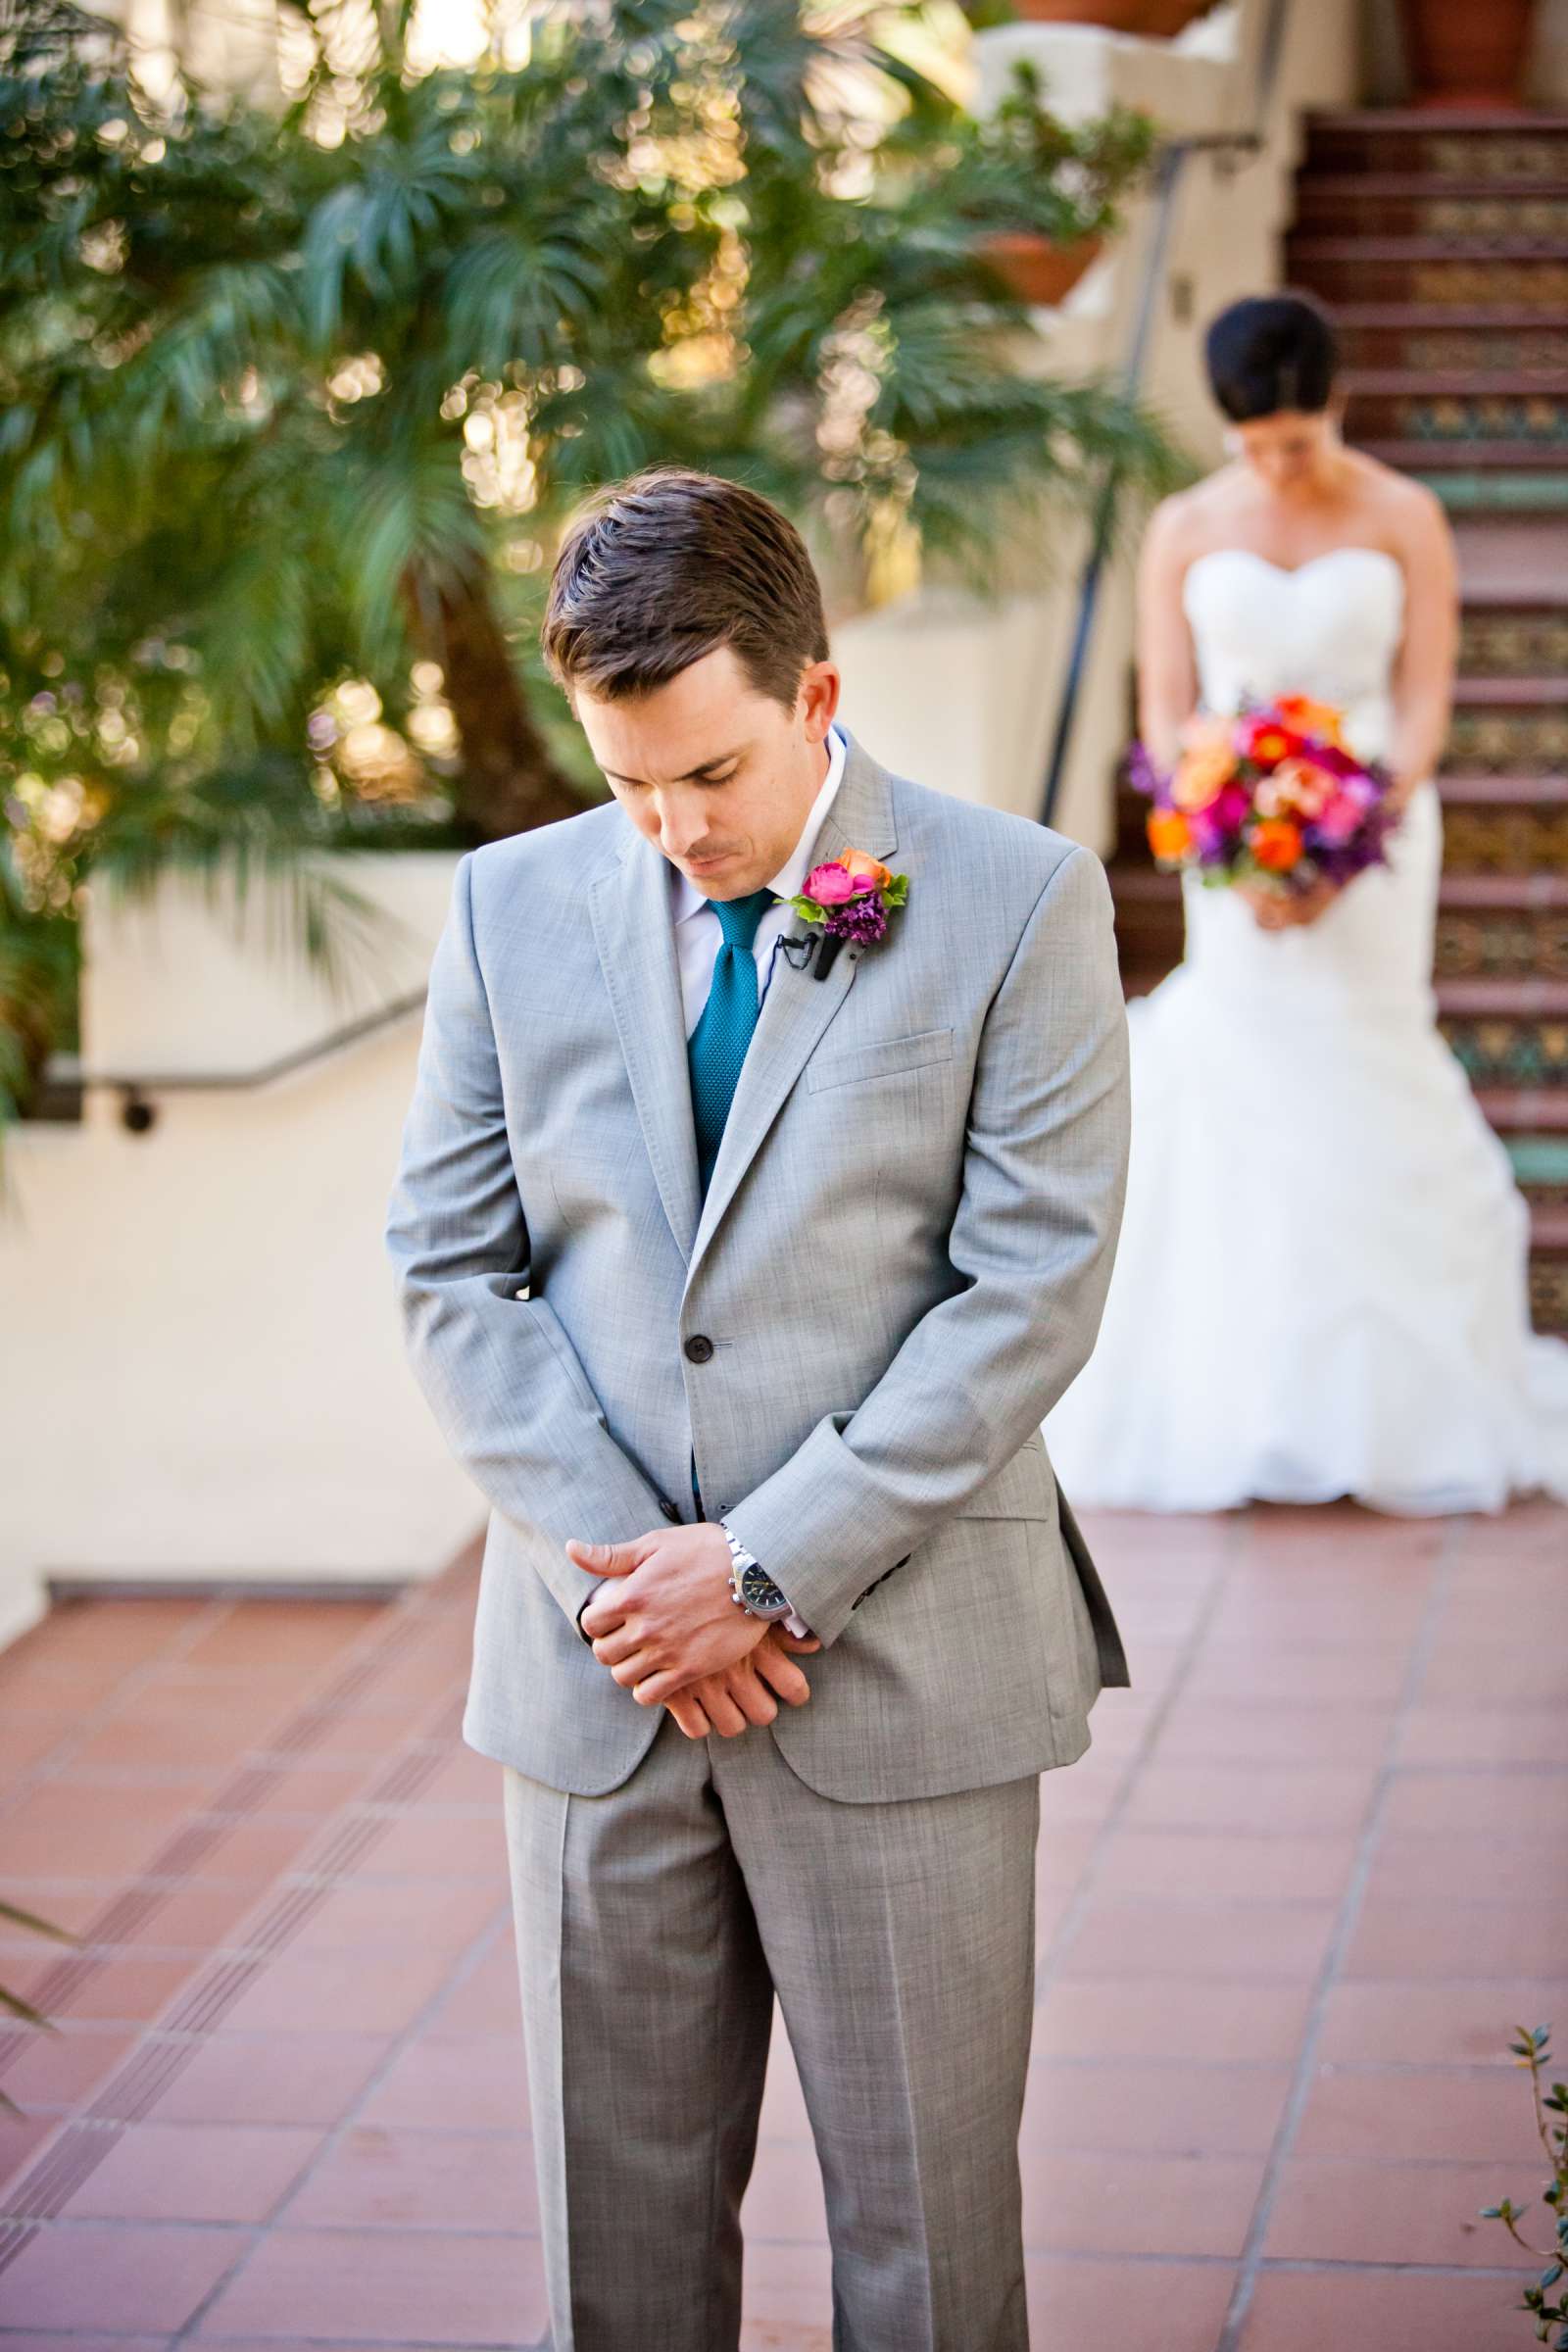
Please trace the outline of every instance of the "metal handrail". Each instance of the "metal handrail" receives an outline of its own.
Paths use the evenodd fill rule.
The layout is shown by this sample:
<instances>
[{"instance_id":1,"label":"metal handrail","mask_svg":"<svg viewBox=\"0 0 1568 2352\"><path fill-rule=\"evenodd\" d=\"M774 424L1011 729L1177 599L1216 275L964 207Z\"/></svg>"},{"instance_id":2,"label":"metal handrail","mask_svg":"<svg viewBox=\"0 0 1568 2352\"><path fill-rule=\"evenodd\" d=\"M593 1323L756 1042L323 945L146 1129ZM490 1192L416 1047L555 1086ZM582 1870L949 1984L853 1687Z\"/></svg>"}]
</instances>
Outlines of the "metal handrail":
<instances>
[{"instance_id":1,"label":"metal handrail","mask_svg":"<svg viewBox=\"0 0 1568 2352\"><path fill-rule=\"evenodd\" d=\"M1270 0L1258 59L1250 127L1232 133L1205 134L1163 143L1157 151L1154 173L1154 214L1136 303L1132 335L1121 373L1124 396L1135 398L1142 385L1157 299L1174 220L1177 192L1185 164L1200 153L1257 154L1263 147L1267 119L1282 54L1291 0ZM1081 571L1072 639L1044 778L1040 822L1051 824L1059 795L1078 712L1104 568L1109 556L1120 484L1113 463L1107 469L1095 503L1092 542Z\"/></svg>"},{"instance_id":2,"label":"metal handrail","mask_svg":"<svg viewBox=\"0 0 1568 2352\"><path fill-rule=\"evenodd\" d=\"M63 1084L119 1091L122 1097L121 1119L131 1133L147 1133L155 1122L156 1110L147 1096L174 1092L251 1091L269 1087L371 1036L423 1008L427 990L421 985L324 1035L269 1062L238 1071L116 1071L85 1065L78 1056L59 1054L50 1057L49 1075Z\"/></svg>"}]
</instances>

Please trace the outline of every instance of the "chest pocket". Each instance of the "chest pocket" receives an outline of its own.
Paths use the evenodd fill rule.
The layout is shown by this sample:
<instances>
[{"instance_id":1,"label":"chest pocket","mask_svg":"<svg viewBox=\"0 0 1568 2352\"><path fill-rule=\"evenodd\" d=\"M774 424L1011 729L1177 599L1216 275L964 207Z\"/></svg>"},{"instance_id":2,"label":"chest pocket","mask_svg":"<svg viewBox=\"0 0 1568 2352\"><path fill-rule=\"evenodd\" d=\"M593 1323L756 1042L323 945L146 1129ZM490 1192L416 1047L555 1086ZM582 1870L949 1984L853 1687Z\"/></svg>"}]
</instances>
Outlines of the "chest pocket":
<instances>
[{"instance_id":1,"label":"chest pocket","mask_svg":"<svg viewBox=\"0 0 1568 2352\"><path fill-rule=\"evenodd\" d=\"M929 1030L888 1040L872 1040L814 1056L808 1064L808 1090L813 1093L844 1084L862 1084L926 1066L952 1061L954 1050L954 1031L950 1028Z\"/></svg>"}]
</instances>

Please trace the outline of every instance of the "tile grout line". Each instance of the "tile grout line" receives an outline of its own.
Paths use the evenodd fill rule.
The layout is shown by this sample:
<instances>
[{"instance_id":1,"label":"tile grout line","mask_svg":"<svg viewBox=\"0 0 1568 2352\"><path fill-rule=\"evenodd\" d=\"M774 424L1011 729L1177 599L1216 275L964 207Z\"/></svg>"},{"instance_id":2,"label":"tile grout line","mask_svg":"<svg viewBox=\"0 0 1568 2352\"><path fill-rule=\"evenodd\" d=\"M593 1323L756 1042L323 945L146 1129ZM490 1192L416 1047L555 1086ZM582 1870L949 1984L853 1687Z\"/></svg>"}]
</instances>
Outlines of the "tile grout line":
<instances>
[{"instance_id":1,"label":"tile grout line","mask_svg":"<svg viewBox=\"0 0 1568 2352\"><path fill-rule=\"evenodd\" d=\"M109 1946L124 1939L113 1931L141 1926L189 1879L193 1864L222 1845L231 1829L249 1819L265 1804L269 1785L310 1752L317 1739L339 1716L344 1701L417 1639L419 1606L431 1588L420 1588L409 1605L391 1604L388 1613L373 1620L349 1646L349 1664L340 1656L324 1667L315 1693L296 1708L269 1747L254 1753L269 1758L263 1765L247 1750L213 1791L212 1802L196 1807L142 1869L107 1900L82 1938L88 1946ZM107 1962L97 1949L79 1951L58 1962L32 1990L33 2002L47 2013L75 1997ZM0 2072L31 2046L31 2035L18 2029L0 2030ZM221 1602L212 1624L220 1624L235 1603ZM252 1911L270 1899L270 1889L262 1889ZM210 1630L205 1611L198 1622L203 1632Z\"/></svg>"},{"instance_id":2,"label":"tile grout line","mask_svg":"<svg viewBox=\"0 0 1568 2352\"><path fill-rule=\"evenodd\" d=\"M122 2134L189 2064L224 2009L252 1983L335 1883L318 1868L312 1903L300 1908L293 1886L278 1890L283 1872L258 1902L270 1901L275 1933L255 1961L241 1966L221 1961L206 1983L200 1970L164 2012L144 2029L135 2047L87 2103L68 2114L33 2163L5 2192L10 2214L0 2218L0 2272L11 2265L97 2167ZM439 1733L461 1711L461 1692L431 1703L432 1730L406 1740L384 1764L368 1798L351 1800L368 1808L359 1821L322 1821L317 1862L334 1858L340 1867L368 1850L398 1815L374 1810L388 1787L405 1794L437 1768L449 1743ZM331 1686L336 1694L354 1691L416 1638L430 1589L421 1587L399 1629L376 1628L388 1637L376 1652ZM199 2019L179 2041L157 2039L163 2017ZM331 1719L326 1699L318 1698L300 1714ZM27 2203L41 2203L43 2211L27 2213ZM418 1749L424 1751L422 1772L416 1770Z\"/></svg>"},{"instance_id":3,"label":"tile grout line","mask_svg":"<svg viewBox=\"0 0 1568 2352\"><path fill-rule=\"evenodd\" d=\"M407 2026L390 2039L388 2047L337 2123L324 2132L315 2152L281 2191L264 2221L251 2226L251 2238L170 2338L168 2352L187 2343L203 2320L248 2268L282 2218L288 2205L308 2186L319 2168L358 2125L367 2103L383 2085L393 2067L438 2014L453 1992L473 1974L511 1920L510 1896L498 1894L496 1915L475 1934L465 1953ZM497 2234L458 2229L452 2234Z\"/></svg>"},{"instance_id":4,"label":"tile grout line","mask_svg":"<svg viewBox=\"0 0 1568 2352\"><path fill-rule=\"evenodd\" d=\"M15 1785L0 1797L0 1820L5 1818L40 1786L59 1778L62 1755L67 1759L115 1718L119 1712L171 1664L176 1663L196 1642L221 1626L236 1604L230 1597L215 1593L206 1606L194 1610L189 1621L171 1635L135 1666L128 1669L73 1727L22 1770Z\"/></svg>"},{"instance_id":5,"label":"tile grout line","mask_svg":"<svg viewBox=\"0 0 1568 2352\"><path fill-rule=\"evenodd\" d=\"M1036 1968L1034 2000L1037 2011L1044 1994L1059 1978L1060 1967L1070 1950L1091 1902L1105 1853L1119 1829L1135 1788L1183 1690L1204 1641L1212 1616L1232 1578L1245 1513L1229 1517L1221 1530L1222 1559L1202 1589L1194 1625L1180 1647L1167 1690L1152 1711L1142 1733L1125 1763L1113 1796L1090 1842L1072 1894L1054 1928L1046 1953Z\"/></svg>"},{"instance_id":6,"label":"tile grout line","mask_svg":"<svg viewBox=\"0 0 1568 2352\"><path fill-rule=\"evenodd\" d=\"M1472 1519L1450 1520L1443 1535L1432 1569L1432 1579L1412 1641L1398 1698L1390 1721L1384 1753L1367 1804L1334 1932L1317 1974L1289 2090L1265 2163L1239 2260L1234 2290L1214 2352L1238 2352L1256 2285L1284 2174L1311 2091L1329 1997L1341 1979L1340 1973L1361 1911L1382 1828L1404 1725L1421 1688L1449 1588L1455 1559L1472 1532ZM1328 2271L1342 2266L1325 2262Z\"/></svg>"}]
</instances>

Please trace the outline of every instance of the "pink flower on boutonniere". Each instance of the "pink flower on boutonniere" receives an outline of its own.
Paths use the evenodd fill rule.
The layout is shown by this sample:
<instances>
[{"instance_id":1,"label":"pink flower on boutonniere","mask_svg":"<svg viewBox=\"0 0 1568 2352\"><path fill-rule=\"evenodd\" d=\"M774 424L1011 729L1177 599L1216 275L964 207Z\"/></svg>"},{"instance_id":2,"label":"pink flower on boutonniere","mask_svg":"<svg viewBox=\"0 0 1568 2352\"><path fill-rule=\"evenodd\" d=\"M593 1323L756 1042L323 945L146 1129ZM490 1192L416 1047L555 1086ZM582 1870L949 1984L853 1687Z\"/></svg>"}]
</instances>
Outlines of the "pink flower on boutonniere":
<instances>
[{"instance_id":1,"label":"pink flower on boutonniere","mask_svg":"<svg viewBox=\"0 0 1568 2352\"><path fill-rule=\"evenodd\" d=\"M821 952L814 960L814 977L824 978L843 941L849 939L863 947L880 941L886 935L889 913L906 903L909 877L893 873L874 857L848 848L837 858L819 863L807 875L803 891L788 902L796 914L824 933Z\"/></svg>"},{"instance_id":2,"label":"pink flower on boutonniere","mask_svg":"<svg viewBox=\"0 0 1568 2352\"><path fill-rule=\"evenodd\" d=\"M822 906L837 905L848 901L859 891L869 890L869 881L859 881L838 860L817 865L806 878L803 895Z\"/></svg>"}]
</instances>

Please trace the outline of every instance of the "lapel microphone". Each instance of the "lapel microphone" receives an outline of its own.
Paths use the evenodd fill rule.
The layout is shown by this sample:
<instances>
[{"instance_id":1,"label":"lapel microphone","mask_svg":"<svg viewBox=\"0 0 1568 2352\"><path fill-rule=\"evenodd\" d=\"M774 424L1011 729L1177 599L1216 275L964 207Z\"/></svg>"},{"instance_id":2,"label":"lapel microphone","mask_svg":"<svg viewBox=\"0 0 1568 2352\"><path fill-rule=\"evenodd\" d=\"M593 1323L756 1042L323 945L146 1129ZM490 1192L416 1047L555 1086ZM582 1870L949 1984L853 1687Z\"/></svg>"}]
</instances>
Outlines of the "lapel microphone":
<instances>
[{"instance_id":1,"label":"lapel microphone","mask_svg":"<svg viewBox=\"0 0 1568 2352\"><path fill-rule=\"evenodd\" d=\"M803 971L809 967L813 980L821 981L827 977L843 943L841 935L815 931L808 935L798 935L781 938L778 945L794 970Z\"/></svg>"}]
</instances>

